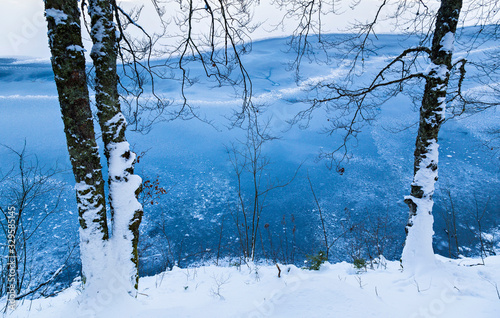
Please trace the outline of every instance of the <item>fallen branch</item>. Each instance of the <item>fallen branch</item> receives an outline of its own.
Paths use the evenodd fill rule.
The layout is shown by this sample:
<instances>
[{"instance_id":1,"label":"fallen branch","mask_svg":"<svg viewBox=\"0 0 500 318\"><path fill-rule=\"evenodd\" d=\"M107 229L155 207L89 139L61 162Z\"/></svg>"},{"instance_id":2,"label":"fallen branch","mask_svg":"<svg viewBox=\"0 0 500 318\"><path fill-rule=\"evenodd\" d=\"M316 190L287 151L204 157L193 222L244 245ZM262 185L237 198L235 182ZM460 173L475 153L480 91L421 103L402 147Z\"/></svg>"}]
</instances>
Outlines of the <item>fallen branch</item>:
<instances>
[{"instance_id":1,"label":"fallen branch","mask_svg":"<svg viewBox=\"0 0 500 318\"><path fill-rule=\"evenodd\" d=\"M17 300L19 300L27 296L36 292L42 288L43 287L47 285L51 282L62 272L65 267L65 264L63 264L48 280L42 283L35 288L23 294L19 295L14 298Z\"/></svg>"}]
</instances>

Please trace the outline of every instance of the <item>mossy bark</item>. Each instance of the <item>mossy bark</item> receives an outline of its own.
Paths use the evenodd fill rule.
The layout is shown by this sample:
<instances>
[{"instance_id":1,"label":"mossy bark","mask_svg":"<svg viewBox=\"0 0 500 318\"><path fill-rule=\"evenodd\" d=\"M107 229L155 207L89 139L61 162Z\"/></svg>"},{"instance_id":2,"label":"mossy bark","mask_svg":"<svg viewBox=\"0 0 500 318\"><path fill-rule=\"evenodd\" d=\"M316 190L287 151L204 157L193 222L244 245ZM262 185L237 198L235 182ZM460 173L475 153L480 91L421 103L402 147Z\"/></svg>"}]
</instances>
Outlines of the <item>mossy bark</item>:
<instances>
[{"instance_id":1,"label":"mossy bark","mask_svg":"<svg viewBox=\"0 0 500 318\"><path fill-rule=\"evenodd\" d=\"M127 194L117 192L124 188L119 185L129 182L133 179L139 179L134 173L135 155L130 149L125 134L127 125L125 117L121 113L118 90L117 60L118 46L116 35L116 29L113 19L114 1L104 0L89 0L89 14L91 18L91 34L93 45L91 55L95 68L95 84L97 112L110 173L108 180L110 189L109 194L109 200L113 223L113 233L124 233L132 248L130 258L135 267L135 273L133 278L135 290L138 286L138 253L139 227L142 219L143 211L142 206L138 203L137 198L141 190L140 182L133 182L136 187L134 191ZM118 209L117 198L124 195L134 196L134 210L129 212L127 207ZM125 217L132 237L127 236L125 229L116 228L124 222L114 222L117 217ZM116 164L115 160L110 160L112 156L111 151L120 151L118 155L123 163L119 165L122 170L118 171L112 166ZM124 215L116 215L120 213Z\"/></svg>"},{"instance_id":2,"label":"mossy bark","mask_svg":"<svg viewBox=\"0 0 500 318\"><path fill-rule=\"evenodd\" d=\"M84 230L89 226L83 216L90 208L99 211L95 214L99 217L92 221L97 223L102 235L102 239L108 239L108 230L106 220L106 209L104 193L104 186L99 153L95 137L86 78L84 53L82 47L80 24L80 14L77 1L57 0L45 0L45 9L59 10L68 17L56 24L56 19L51 16L47 15L49 43L52 56L51 60L57 88L69 155L75 179L77 183L83 182L90 187L77 193L77 201L79 205L80 225Z\"/></svg>"},{"instance_id":3,"label":"mossy bark","mask_svg":"<svg viewBox=\"0 0 500 318\"><path fill-rule=\"evenodd\" d=\"M84 53L81 36L80 13L77 0L45 0L45 13L48 26L49 44L52 56L51 60L57 88L69 155L76 183L76 194L79 215L83 276L93 275L89 269L100 264L90 264L96 255L85 255L85 253L106 253L103 251L93 251L89 246L102 246L108 238L108 233L104 187L99 153L96 141L87 85Z\"/></svg>"},{"instance_id":4,"label":"mossy bark","mask_svg":"<svg viewBox=\"0 0 500 318\"><path fill-rule=\"evenodd\" d=\"M452 63L452 48L462 4L462 0L442 0L437 16L432 42L429 71L426 78L426 83L420 111L420 120L414 155L414 175L411 187L411 194L404 199L410 210L408 223L406 227L407 239L405 250L408 245L409 235L416 220L419 215L426 214L432 231L432 213L434 186L437 180L438 160L438 136L441 125L445 118L447 89ZM432 237L425 239L427 243L418 242L413 246L424 246L432 253Z\"/></svg>"},{"instance_id":5,"label":"mossy bark","mask_svg":"<svg viewBox=\"0 0 500 318\"><path fill-rule=\"evenodd\" d=\"M445 102L449 77L449 73L452 67L452 52L443 48L442 41L445 36L450 32L454 35L456 31L458 20L462 5L462 0L443 0L439 9L432 44L430 60L433 65L437 66L429 72L426 82L422 103L420 110L420 119L415 151L414 152L414 176L421 169L420 162L427 157L429 144L438 140L438 135L441 125L444 120ZM421 184L412 184L411 189L411 196L415 198L422 198L427 195L432 195L423 191ZM416 211L415 205L411 199L407 199L410 209L410 216L415 215ZM444 76L438 76L439 66L445 67L447 72ZM428 168L437 171L437 162Z\"/></svg>"}]
</instances>

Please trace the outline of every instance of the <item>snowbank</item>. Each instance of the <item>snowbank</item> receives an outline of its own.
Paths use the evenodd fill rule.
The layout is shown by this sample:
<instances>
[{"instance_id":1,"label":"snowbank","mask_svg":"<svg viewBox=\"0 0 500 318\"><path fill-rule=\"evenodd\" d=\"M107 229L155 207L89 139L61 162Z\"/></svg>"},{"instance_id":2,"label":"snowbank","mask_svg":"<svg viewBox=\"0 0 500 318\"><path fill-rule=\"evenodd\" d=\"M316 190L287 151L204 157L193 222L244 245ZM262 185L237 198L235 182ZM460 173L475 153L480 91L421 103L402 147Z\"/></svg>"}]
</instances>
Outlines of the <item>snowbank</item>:
<instances>
[{"instance_id":1,"label":"snowbank","mask_svg":"<svg viewBox=\"0 0 500 318\"><path fill-rule=\"evenodd\" d=\"M25 318L30 317L44 318L63 317L145 317L149 318L186 317L339 317L469 317L488 318L498 317L500 298L497 287L500 282L500 256L488 257L483 265L477 265L482 261L474 259L451 260L437 256L437 266L435 270L419 276L410 276L402 271L399 262L384 262L366 270L357 270L349 263L324 264L319 271L303 270L291 265L281 265L281 279L275 266L244 265L227 267L207 266L185 269L176 268L153 277L142 278L140 282L140 293L137 299L113 297L112 291L103 290L101 298L86 302L94 305L86 308L79 307L80 283L74 283L72 287L55 297L23 302L9 317Z\"/></svg>"}]
</instances>

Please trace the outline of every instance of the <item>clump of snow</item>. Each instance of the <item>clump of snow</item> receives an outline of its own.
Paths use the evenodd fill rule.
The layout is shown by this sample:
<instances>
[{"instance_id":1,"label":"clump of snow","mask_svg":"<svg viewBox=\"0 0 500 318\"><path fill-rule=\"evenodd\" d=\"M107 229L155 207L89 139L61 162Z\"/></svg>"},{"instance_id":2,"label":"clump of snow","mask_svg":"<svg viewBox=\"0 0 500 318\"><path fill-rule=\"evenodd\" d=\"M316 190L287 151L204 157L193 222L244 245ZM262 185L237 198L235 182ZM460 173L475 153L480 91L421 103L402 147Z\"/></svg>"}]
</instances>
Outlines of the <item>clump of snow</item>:
<instances>
[{"instance_id":1,"label":"clump of snow","mask_svg":"<svg viewBox=\"0 0 500 318\"><path fill-rule=\"evenodd\" d=\"M91 31L93 39L94 44L93 44L91 53L95 55L105 56L105 47L103 43L105 36L106 38L107 31L104 24L105 19L104 14L104 10L96 3L91 3L89 6L89 14L95 21L92 26L92 30Z\"/></svg>"},{"instance_id":2,"label":"clump of snow","mask_svg":"<svg viewBox=\"0 0 500 318\"><path fill-rule=\"evenodd\" d=\"M96 206L96 198L93 197L96 192L95 186L86 184L83 180L75 185L75 187L79 201L78 206L79 211L84 211L82 217L86 228L79 227L80 247L80 256L82 260L82 272L86 282L86 288L83 296L85 300L97 297L102 289L106 280L108 264L108 251L107 242L102 240L103 235L102 230L95 221L100 219L99 213L104 207L100 204Z\"/></svg>"},{"instance_id":3,"label":"clump of snow","mask_svg":"<svg viewBox=\"0 0 500 318\"><path fill-rule=\"evenodd\" d=\"M417 204L417 214L410 219L412 225L409 229L402 255L402 265L405 271L409 274L414 274L418 275L434 269L436 263L432 243L434 233L433 226L434 220L431 211L432 211L433 201L427 198L419 199L411 197L411 200Z\"/></svg>"},{"instance_id":4,"label":"clump of snow","mask_svg":"<svg viewBox=\"0 0 500 318\"><path fill-rule=\"evenodd\" d=\"M432 197L435 190L435 183L438 178L438 160L439 154L438 150L439 146L435 140L428 145L426 155L420 162L419 167L414 176L412 186L419 186L423 192L423 198L418 198L411 196L406 196L405 199L413 201L417 207L416 215L412 216L410 220L411 227L408 228L408 233L402 255L402 264L409 273L415 274L432 269L435 265L434 251L432 245L432 238L434 234L433 227L434 220L432 215L433 201Z\"/></svg>"},{"instance_id":5,"label":"clump of snow","mask_svg":"<svg viewBox=\"0 0 500 318\"><path fill-rule=\"evenodd\" d=\"M107 121L106 120L105 126L109 128L108 129L107 133L114 132L114 134L113 138L117 138L124 128L123 125L126 125L127 123L126 119L122 112L117 112L112 118ZM112 128L118 125L122 126L116 129Z\"/></svg>"},{"instance_id":6,"label":"clump of snow","mask_svg":"<svg viewBox=\"0 0 500 318\"><path fill-rule=\"evenodd\" d=\"M454 44L455 36L453 32L447 32L443 37L441 40L440 44L442 48L440 49L448 53L452 53L454 48Z\"/></svg>"},{"instance_id":7,"label":"clump of snow","mask_svg":"<svg viewBox=\"0 0 500 318\"><path fill-rule=\"evenodd\" d=\"M45 12L46 17L50 17L53 18L56 24L56 25L63 24L64 24L67 19L68 19L68 15L61 10L50 8L48 9L46 9Z\"/></svg>"},{"instance_id":8,"label":"clump of snow","mask_svg":"<svg viewBox=\"0 0 500 318\"><path fill-rule=\"evenodd\" d=\"M71 45L66 48L68 50L69 50L81 52L85 52L86 51L82 46L76 45Z\"/></svg>"},{"instance_id":9,"label":"clump of snow","mask_svg":"<svg viewBox=\"0 0 500 318\"><path fill-rule=\"evenodd\" d=\"M142 210L142 206L136 198L136 192L142 184L142 180L139 176L129 173L133 167L136 157L135 153L130 151L128 142L121 142L119 143L112 143L108 145L107 149L109 153L109 163L108 170L110 179L109 190L110 196L114 211L113 222L113 235L110 241L112 247L113 258L115 263L114 268L119 275L123 278L118 281L127 280L127 291L130 293L135 293L134 286L135 282L134 279L137 271L134 264L131 260L133 250L132 243L133 234L129 228L136 211Z\"/></svg>"},{"instance_id":10,"label":"clump of snow","mask_svg":"<svg viewBox=\"0 0 500 318\"><path fill-rule=\"evenodd\" d=\"M154 276L142 278L137 299L129 297L110 297L109 291L103 290L102 296L89 303L76 302L82 283L76 282L67 290L55 297L23 302L9 317L29 317L45 318L60 317L134 317L162 318L169 317L202 317L206 318L241 317L371 317L375 318L400 317L436 317L447 318L468 317L497 318L500 305L496 287L500 280L500 256L485 258L485 265L477 265L480 261L472 259L453 260L439 257L435 269L419 276L411 276L401 271L399 262L386 262L365 271L356 269L350 263L324 264L319 271L309 271L290 265L281 265L281 278L276 267L251 264L234 267L207 266L184 269L177 268Z\"/></svg>"},{"instance_id":11,"label":"clump of snow","mask_svg":"<svg viewBox=\"0 0 500 318\"><path fill-rule=\"evenodd\" d=\"M438 78L444 81L449 77L449 71L446 65L442 64L435 64L431 62L424 73L425 75L433 77ZM439 85L434 88L436 90L446 90L446 87L444 87Z\"/></svg>"},{"instance_id":12,"label":"clump of snow","mask_svg":"<svg viewBox=\"0 0 500 318\"><path fill-rule=\"evenodd\" d=\"M419 164L419 169L415 174L414 179L412 185L421 187L423 192L425 196L430 197L434 194L435 187L435 183L438 178L438 172L439 150L438 152L439 147L438 143L434 140L426 148L425 158L423 158Z\"/></svg>"}]
</instances>

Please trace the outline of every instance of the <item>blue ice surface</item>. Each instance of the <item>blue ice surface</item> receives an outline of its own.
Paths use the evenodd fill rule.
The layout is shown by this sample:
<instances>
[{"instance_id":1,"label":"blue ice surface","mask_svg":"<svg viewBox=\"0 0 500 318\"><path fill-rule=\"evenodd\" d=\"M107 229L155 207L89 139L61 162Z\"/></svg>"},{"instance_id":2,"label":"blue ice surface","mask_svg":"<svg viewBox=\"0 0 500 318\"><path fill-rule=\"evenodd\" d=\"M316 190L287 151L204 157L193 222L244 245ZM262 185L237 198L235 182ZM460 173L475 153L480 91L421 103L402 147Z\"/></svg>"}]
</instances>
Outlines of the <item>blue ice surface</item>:
<instances>
[{"instance_id":1,"label":"blue ice surface","mask_svg":"<svg viewBox=\"0 0 500 318\"><path fill-rule=\"evenodd\" d=\"M308 255L322 248L322 229L317 209L306 177L309 175L325 217L331 241L353 225L378 223L383 229L387 258L398 258L404 238L404 230L408 209L402 199L409 193L413 167L413 153L418 115L409 97L400 94L375 110L377 121L362 126L358 139L349 144L350 160L342 163L343 173L328 169L327 162L317 160L320 149L329 150L337 147L341 139L338 133L331 135L319 133L328 124L323 110L316 112L308 129L290 128L286 121L306 105L295 102L304 96L287 64L294 54L286 49L286 39L270 39L254 43L252 52L243 60L253 80L254 102L263 106L263 118L270 118L271 131L281 138L266 143L262 151L271 161L261 185L265 188L268 181L276 183L288 181L301 164L296 177L287 187L274 190L267 195L260 223L262 241L267 253L260 252L259 256L273 258L272 249L286 251L288 261L301 261ZM128 138L137 154L145 152L135 170L146 180L157 180L170 193L160 196L153 205L147 202L141 232L141 267L143 274L155 273L176 262L185 265L204 257L213 258L217 253L221 230L224 236L220 256L237 255L240 247L234 217L238 209L237 185L226 147L245 140L245 132L238 128L226 129L232 123L227 119L241 104L231 87L216 88L200 76L200 82L186 90L189 102L202 117L213 121L214 127L198 120L181 120L158 122L148 134L128 132ZM49 62L29 62L12 59L0 59L0 142L19 150L26 140L28 153L35 154L41 165L52 166L56 163L67 170L58 178L69 185L61 211L49 220L43 231L54 248L54 255L62 252L66 241L77 242L77 213L72 186L74 182L70 168L56 90ZM460 216L459 225L464 237L470 236L471 216L477 207L486 207L488 220L498 219L499 169L497 154L485 146L487 128L498 128L498 113L486 112L475 117L450 120L444 124L440 136L440 167L435 200L436 251L447 255L442 215L451 209L447 192L451 192L455 209ZM383 57L396 55L410 39L392 35L381 35L379 55L366 62L367 74L373 74ZM304 61L301 82L314 77L331 75L339 67ZM347 237L339 240L332 254L335 261L353 257L352 245ZM156 83L158 91L179 102L178 81L164 80ZM3 171L13 166L15 157L6 148L0 148L0 164ZM251 208L252 188L250 175L246 173L243 180L243 192L246 206ZM422 87L409 88L419 93ZM193 66L193 75L201 70Z\"/></svg>"}]
</instances>

